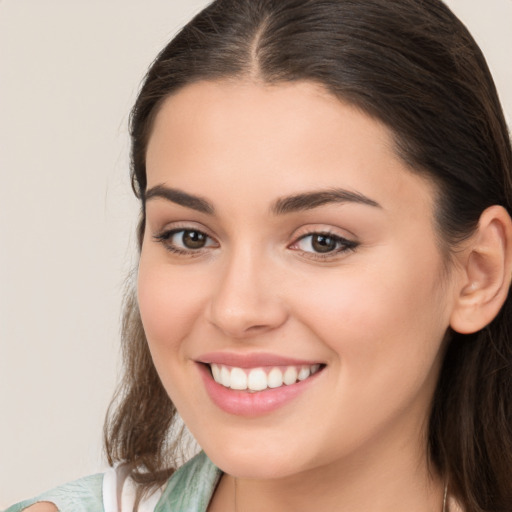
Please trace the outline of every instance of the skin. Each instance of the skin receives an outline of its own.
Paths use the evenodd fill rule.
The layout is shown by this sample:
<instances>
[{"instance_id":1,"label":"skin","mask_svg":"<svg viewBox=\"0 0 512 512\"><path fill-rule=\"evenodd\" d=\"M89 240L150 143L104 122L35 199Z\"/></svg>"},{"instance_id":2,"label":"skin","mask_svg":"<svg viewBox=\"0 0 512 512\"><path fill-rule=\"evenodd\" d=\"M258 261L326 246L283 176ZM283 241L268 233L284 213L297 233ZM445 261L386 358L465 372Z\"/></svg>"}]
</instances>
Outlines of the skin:
<instances>
[{"instance_id":1,"label":"skin","mask_svg":"<svg viewBox=\"0 0 512 512\"><path fill-rule=\"evenodd\" d=\"M434 225L435 187L406 166L395 154L389 129L327 93L317 85L299 82L272 87L249 81L197 82L167 100L158 114L148 147L147 221L140 262L138 287L139 305L152 356L164 386L193 434L215 464L225 472L208 507L209 512L343 510L372 512L441 511L444 483L427 463L426 428L432 396L438 376L448 326L461 333L477 332L495 319L509 292L512 268L512 222L504 207L494 205L482 212L477 229L445 261ZM200 376L198 358L211 351L245 354L265 353L320 362L325 366L294 399L271 412L250 418L220 410L210 399ZM344 201L324 201L315 207L289 208L298 194L345 189ZM312 243L314 232L330 236L327 249ZM44 512L58 509L45 501L26 510ZM184 237L184 231L205 237L197 246ZM449 497L447 511L462 512L461 506ZM162 187L174 187L182 192L162 195Z\"/></svg>"},{"instance_id":2,"label":"skin","mask_svg":"<svg viewBox=\"0 0 512 512\"><path fill-rule=\"evenodd\" d=\"M167 99L156 118L147 153L148 188L146 229L141 254L138 287L139 305L152 356L164 386L193 434L215 464L225 472L208 507L208 512L341 510L373 512L441 511L444 484L428 462L425 435L431 400L438 376L448 326L461 333L477 332L493 320L508 296L512 275L512 222L505 208L495 205L482 212L477 229L446 260L434 224L435 186L407 167L395 154L389 129L309 82L270 86L248 81L198 82ZM201 355L212 351L245 354L267 353L320 362L325 366L297 397L274 411L250 418L222 411L210 400L198 371ZM345 189L344 201L325 201L319 206L282 211L288 196ZM329 235L331 245L320 253L311 233ZM199 245L184 244L183 230L205 237ZM26 510L44 512L57 510L54 504L42 501ZM449 496L447 511L464 512L458 503ZM162 194L162 187L173 187L182 193Z\"/></svg>"},{"instance_id":3,"label":"skin","mask_svg":"<svg viewBox=\"0 0 512 512\"><path fill-rule=\"evenodd\" d=\"M214 463L226 472L209 510L232 510L234 489L232 475L238 477L238 506L240 510L317 510L388 511L441 509L443 483L427 468L425 426L441 360L443 343L460 281L454 273L445 271L433 224L435 187L410 170L395 154L390 131L380 123L335 98L314 84L299 83L269 86L251 82L204 82L188 86L165 101L156 119L147 150L148 190L162 184L205 199L216 209L212 215L155 196L146 202L147 221L139 268L138 295L141 315L154 361L165 388L193 434ZM211 403L197 369L197 358L210 351L245 353L267 352L323 362L327 366L307 390L275 412L249 419L226 413ZM335 203L279 216L269 210L278 198L335 187L362 194L379 204ZM356 243L356 249L330 253L320 260L305 235L323 231ZM183 247L181 233L162 241L154 238L172 228L203 231L209 238L204 248L177 255L168 248Z\"/></svg>"},{"instance_id":4,"label":"skin","mask_svg":"<svg viewBox=\"0 0 512 512\"><path fill-rule=\"evenodd\" d=\"M58 512L58 508L53 504L49 502L41 502L27 508L26 510L32 512Z\"/></svg>"}]
</instances>

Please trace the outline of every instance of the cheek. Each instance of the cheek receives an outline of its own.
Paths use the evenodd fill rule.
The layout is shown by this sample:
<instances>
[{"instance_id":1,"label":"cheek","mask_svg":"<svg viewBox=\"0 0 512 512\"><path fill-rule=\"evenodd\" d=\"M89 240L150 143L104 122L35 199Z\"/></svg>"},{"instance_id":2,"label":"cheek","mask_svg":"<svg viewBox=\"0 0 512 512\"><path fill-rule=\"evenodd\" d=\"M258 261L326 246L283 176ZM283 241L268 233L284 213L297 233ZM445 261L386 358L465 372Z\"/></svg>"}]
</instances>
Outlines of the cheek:
<instances>
[{"instance_id":1,"label":"cheek","mask_svg":"<svg viewBox=\"0 0 512 512\"><path fill-rule=\"evenodd\" d=\"M405 373L412 379L423 380L434 364L449 322L448 308L440 279L440 264L438 255L434 253L432 258L416 259L414 264L404 258L388 256L379 260L383 263L355 272L348 271L341 275L308 282L308 293L296 294L301 297L301 304L296 304L296 310L302 311L302 319L333 352L345 378L360 385L399 377Z\"/></svg>"},{"instance_id":2,"label":"cheek","mask_svg":"<svg viewBox=\"0 0 512 512\"><path fill-rule=\"evenodd\" d=\"M163 265L153 264L142 256L139 267L137 296L142 321L150 349L156 364L158 367L158 356L171 352L181 352L183 348L182 341L197 319L202 302L199 289L185 272Z\"/></svg>"},{"instance_id":3,"label":"cheek","mask_svg":"<svg viewBox=\"0 0 512 512\"><path fill-rule=\"evenodd\" d=\"M411 269L399 273L398 268L392 279L385 280L379 272L361 273L350 278L346 275L339 283L317 280L311 294L302 294L302 321L331 352L329 384L336 406L329 404L323 413L330 435L336 435L337 429L344 429L346 441L340 442L340 447L355 446L377 433L386 425L400 418L407 418L414 423L414 431L421 425L432 398L438 373L443 335L447 326L443 314L439 315L441 293L416 275ZM408 411L416 411L412 416Z\"/></svg>"}]
</instances>

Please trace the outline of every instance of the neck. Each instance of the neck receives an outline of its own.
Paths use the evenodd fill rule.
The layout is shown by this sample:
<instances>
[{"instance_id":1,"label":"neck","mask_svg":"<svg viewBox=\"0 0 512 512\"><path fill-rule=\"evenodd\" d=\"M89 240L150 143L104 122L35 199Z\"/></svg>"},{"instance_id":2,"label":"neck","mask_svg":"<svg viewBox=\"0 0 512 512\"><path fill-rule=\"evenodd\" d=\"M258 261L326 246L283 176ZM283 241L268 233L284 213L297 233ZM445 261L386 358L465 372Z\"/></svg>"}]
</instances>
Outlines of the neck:
<instances>
[{"instance_id":1,"label":"neck","mask_svg":"<svg viewBox=\"0 0 512 512\"><path fill-rule=\"evenodd\" d=\"M412 509L416 512L442 512L445 483L436 475L431 472L426 461L420 462L420 457L404 457L404 451L397 451L376 457L373 449L370 453L351 461L346 458L340 463L321 466L292 476L275 479L258 479L234 478L228 475L223 477L212 505L218 504L218 508L210 507L209 512L225 511L242 512L257 512L263 510L270 512L292 512L315 510L347 510L351 512L408 512ZM385 462L377 464L375 459Z\"/></svg>"},{"instance_id":2,"label":"neck","mask_svg":"<svg viewBox=\"0 0 512 512\"><path fill-rule=\"evenodd\" d=\"M340 477L336 483L329 484L325 480L314 478L298 478L267 481L256 481L243 479L237 480L230 477L229 486L232 490L234 512L256 512L262 510L270 512L292 512L311 510L349 510L353 512L408 512L413 509L417 512L442 512L443 507L444 489L444 482L425 476L421 479L419 474L398 477L391 467L389 473L370 479L346 478Z\"/></svg>"}]
</instances>

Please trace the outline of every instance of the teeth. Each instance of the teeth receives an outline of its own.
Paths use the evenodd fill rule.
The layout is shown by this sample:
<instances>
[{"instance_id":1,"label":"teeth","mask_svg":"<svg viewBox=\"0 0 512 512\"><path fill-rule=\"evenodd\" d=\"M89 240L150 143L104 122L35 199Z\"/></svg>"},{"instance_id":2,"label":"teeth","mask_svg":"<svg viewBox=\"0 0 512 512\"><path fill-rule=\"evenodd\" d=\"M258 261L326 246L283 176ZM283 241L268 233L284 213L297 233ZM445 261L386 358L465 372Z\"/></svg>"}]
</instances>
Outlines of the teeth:
<instances>
[{"instance_id":1,"label":"teeth","mask_svg":"<svg viewBox=\"0 0 512 512\"><path fill-rule=\"evenodd\" d=\"M283 380L284 384L289 385L294 384L297 380L298 373L296 368L294 367L288 367L285 372L283 376Z\"/></svg>"},{"instance_id":2,"label":"teeth","mask_svg":"<svg viewBox=\"0 0 512 512\"><path fill-rule=\"evenodd\" d=\"M299 372L297 377L299 381L300 381L304 380L310 376L310 368L306 367L302 367Z\"/></svg>"},{"instance_id":3,"label":"teeth","mask_svg":"<svg viewBox=\"0 0 512 512\"><path fill-rule=\"evenodd\" d=\"M211 365L211 369L213 376L214 380L219 383L221 382L220 373L220 369L218 365L214 364Z\"/></svg>"},{"instance_id":4,"label":"teeth","mask_svg":"<svg viewBox=\"0 0 512 512\"><path fill-rule=\"evenodd\" d=\"M276 367L272 368L268 373L262 368L246 369L215 364L210 365L214 380L225 387L237 390L261 391L270 388L277 388L283 385L290 385L294 384L298 381L303 381L320 370L320 364L299 367L293 366L289 366L284 369Z\"/></svg>"},{"instance_id":5,"label":"teeth","mask_svg":"<svg viewBox=\"0 0 512 512\"><path fill-rule=\"evenodd\" d=\"M230 376L230 383L229 387L236 390L243 390L247 389L248 385L248 378L246 374L242 369L238 368L232 368Z\"/></svg>"},{"instance_id":6,"label":"teeth","mask_svg":"<svg viewBox=\"0 0 512 512\"><path fill-rule=\"evenodd\" d=\"M278 368L273 368L269 373L267 377L267 383L269 388L275 388L279 387L283 385L283 375L280 369Z\"/></svg>"},{"instance_id":7,"label":"teeth","mask_svg":"<svg viewBox=\"0 0 512 512\"><path fill-rule=\"evenodd\" d=\"M247 386L249 390L255 391L259 391L263 390L267 388L267 378L266 374L263 369L254 369L249 372Z\"/></svg>"},{"instance_id":8,"label":"teeth","mask_svg":"<svg viewBox=\"0 0 512 512\"><path fill-rule=\"evenodd\" d=\"M230 372L227 367L222 366L221 368L220 375L220 383L226 387L230 387L231 381Z\"/></svg>"}]
</instances>

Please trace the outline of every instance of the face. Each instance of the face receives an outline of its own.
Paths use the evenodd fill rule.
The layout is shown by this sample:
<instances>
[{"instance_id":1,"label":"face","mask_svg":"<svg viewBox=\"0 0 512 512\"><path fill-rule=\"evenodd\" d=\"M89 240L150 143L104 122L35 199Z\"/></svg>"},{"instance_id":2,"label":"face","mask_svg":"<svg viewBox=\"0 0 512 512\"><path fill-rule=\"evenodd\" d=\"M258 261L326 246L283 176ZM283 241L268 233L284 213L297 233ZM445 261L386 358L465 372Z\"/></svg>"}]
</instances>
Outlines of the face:
<instances>
[{"instance_id":1,"label":"face","mask_svg":"<svg viewBox=\"0 0 512 512\"><path fill-rule=\"evenodd\" d=\"M315 84L297 83L272 86L241 82L204 82L190 85L166 100L156 118L147 151L147 220L139 267L138 300L151 354L164 386L190 430L216 465L233 475L257 478L272 478L345 465L367 463L374 457L406 453L425 456L425 424L439 369L443 337L448 326L453 294L436 238L433 216L434 187L413 172L396 156L388 128L334 97Z\"/></svg>"}]
</instances>

